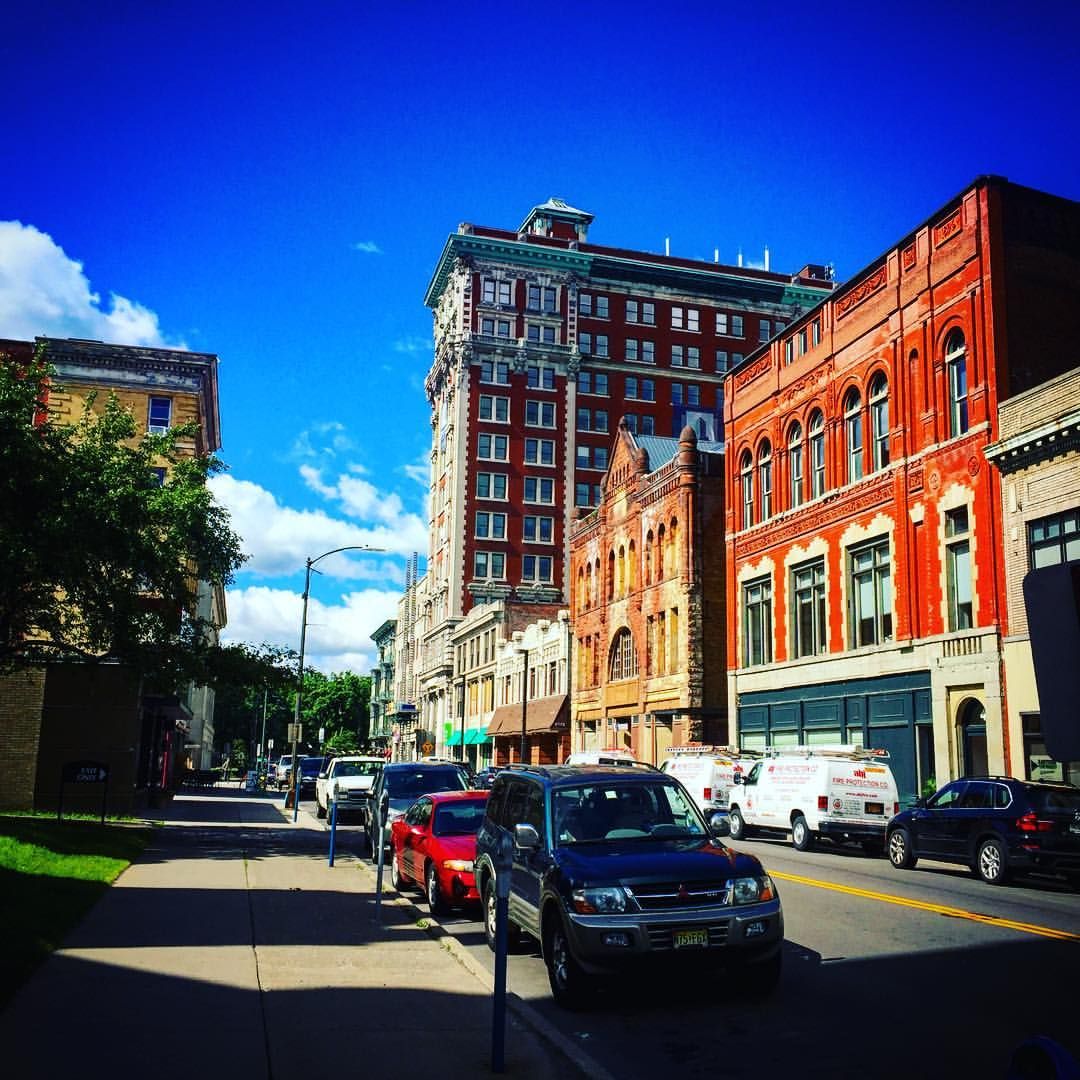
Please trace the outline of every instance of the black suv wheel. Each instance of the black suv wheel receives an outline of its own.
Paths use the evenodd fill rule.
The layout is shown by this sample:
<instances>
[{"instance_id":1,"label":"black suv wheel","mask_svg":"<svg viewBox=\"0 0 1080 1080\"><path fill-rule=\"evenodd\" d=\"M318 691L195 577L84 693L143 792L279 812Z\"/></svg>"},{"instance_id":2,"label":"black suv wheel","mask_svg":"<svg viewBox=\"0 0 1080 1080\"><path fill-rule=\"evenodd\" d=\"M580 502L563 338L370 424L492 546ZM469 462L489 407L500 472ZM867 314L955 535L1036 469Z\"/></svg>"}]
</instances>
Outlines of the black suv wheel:
<instances>
[{"instance_id":1,"label":"black suv wheel","mask_svg":"<svg viewBox=\"0 0 1080 1080\"><path fill-rule=\"evenodd\" d=\"M493 953L496 949L496 932L497 898L494 878L489 877L484 885L482 898L484 933L489 948ZM520 940L520 929L507 916L507 935L508 951L513 951L518 947Z\"/></svg>"},{"instance_id":2,"label":"black suv wheel","mask_svg":"<svg viewBox=\"0 0 1080 1080\"><path fill-rule=\"evenodd\" d=\"M591 981L575 959L564 923L558 915L552 915L547 919L544 936L543 953L548 973L549 982L553 997L557 1004L568 1009L580 1009L584 1004Z\"/></svg>"}]
</instances>

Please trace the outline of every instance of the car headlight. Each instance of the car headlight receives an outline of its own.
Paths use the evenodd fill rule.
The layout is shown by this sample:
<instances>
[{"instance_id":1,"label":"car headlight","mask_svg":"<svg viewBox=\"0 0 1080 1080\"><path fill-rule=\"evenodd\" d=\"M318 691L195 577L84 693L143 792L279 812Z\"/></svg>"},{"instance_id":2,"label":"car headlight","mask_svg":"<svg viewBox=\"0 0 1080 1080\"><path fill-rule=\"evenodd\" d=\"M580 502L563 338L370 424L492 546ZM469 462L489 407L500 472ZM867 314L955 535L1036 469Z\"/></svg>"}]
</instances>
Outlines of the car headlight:
<instances>
[{"instance_id":1,"label":"car headlight","mask_svg":"<svg viewBox=\"0 0 1080 1080\"><path fill-rule=\"evenodd\" d=\"M473 872L474 868L474 862L470 860L465 860L451 859L443 861L442 866L446 870L461 872Z\"/></svg>"},{"instance_id":2,"label":"car headlight","mask_svg":"<svg viewBox=\"0 0 1080 1080\"><path fill-rule=\"evenodd\" d=\"M627 898L624 888L611 886L577 889L572 892L573 905L576 912L580 914L600 914L623 913L627 908Z\"/></svg>"},{"instance_id":3,"label":"car headlight","mask_svg":"<svg viewBox=\"0 0 1080 1080\"><path fill-rule=\"evenodd\" d=\"M775 899L776 893L771 878L764 873L762 876L737 878L732 881L732 903L737 904L744 904L755 903Z\"/></svg>"}]
</instances>

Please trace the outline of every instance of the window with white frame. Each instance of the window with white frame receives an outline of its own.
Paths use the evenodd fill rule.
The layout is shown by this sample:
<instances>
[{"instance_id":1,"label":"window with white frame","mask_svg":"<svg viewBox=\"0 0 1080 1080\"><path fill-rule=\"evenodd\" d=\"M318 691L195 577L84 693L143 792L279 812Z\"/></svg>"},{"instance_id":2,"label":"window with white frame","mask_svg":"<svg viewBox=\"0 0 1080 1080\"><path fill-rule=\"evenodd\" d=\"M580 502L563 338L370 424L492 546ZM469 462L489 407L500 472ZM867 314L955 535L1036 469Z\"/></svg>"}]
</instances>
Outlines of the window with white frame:
<instances>
[{"instance_id":1,"label":"window with white frame","mask_svg":"<svg viewBox=\"0 0 1080 1080\"><path fill-rule=\"evenodd\" d=\"M531 389L555 390L555 372L553 368L544 366L531 365L526 368L527 387Z\"/></svg>"},{"instance_id":2,"label":"window with white frame","mask_svg":"<svg viewBox=\"0 0 1080 1080\"><path fill-rule=\"evenodd\" d=\"M643 340L641 343L641 359L643 363L655 364L655 343L650 340Z\"/></svg>"},{"instance_id":3,"label":"window with white frame","mask_svg":"<svg viewBox=\"0 0 1080 1080\"><path fill-rule=\"evenodd\" d=\"M957 329L949 334L945 344L945 362L947 377L949 400L949 437L955 437L968 431L968 411L966 345L963 332Z\"/></svg>"},{"instance_id":4,"label":"window with white frame","mask_svg":"<svg viewBox=\"0 0 1080 1080\"><path fill-rule=\"evenodd\" d=\"M479 419L498 422L509 422L509 409L510 399L506 397L486 395L479 395Z\"/></svg>"},{"instance_id":5,"label":"window with white frame","mask_svg":"<svg viewBox=\"0 0 1080 1080\"><path fill-rule=\"evenodd\" d=\"M500 552L476 551L474 555L474 579L505 580L505 554Z\"/></svg>"},{"instance_id":6,"label":"window with white frame","mask_svg":"<svg viewBox=\"0 0 1080 1080\"><path fill-rule=\"evenodd\" d=\"M789 430L788 437L789 497L789 503L792 508L802 505L804 498L804 476L803 443L802 428L798 423L794 423Z\"/></svg>"},{"instance_id":7,"label":"window with white frame","mask_svg":"<svg viewBox=\"0 0 1080 1080\"><path fill-rule=\"evenodd\" d=\"M526 476L524 480L524 502L548 505L554 505L555 483L553 478L543 477Z\"/></svg>"},{"instance_id":8,"label":"window with white frame","mask_svg":"<svg viewBox=\"0 0 1080 1080\"><path fill-rule=\"evenodd\" d=\"M700 310L696 308L687 308L686 313L686 329L690 332L699 332L700 328Z\"/></svg>"},{"instance_id":9,"label":"window with white frame","mask_svg":"<svg viewBox=\"0 0 1080 1080\"><path fill-rule=\"evenodd\" d=\"M639 359L639 342L637 339L627 338L625 344L625 356L627 361L637 362Z\"/></svg>"},{"instance_id":10,"label":"window with white frame","mask_svg":"<svg viewBox=\"0 0 1080 1080\"><path fill-rule=\"evenodd\" d=\"M476 497L482 499L489 499L505 501L507 497L507 475L500 473L478 472L476 476Z\"/></svg>"},{"instance_id":11,"label":"window with white frame","mask_svg":"<svg viewBox=\"0 0 1080 1080\"><path fill-rule=\"evenodd\" d=\"M733 315L731 318L731 336L737 337L741 338L745 336L744 331L744 318L740 315Z\"/></svg>"},{"instance_id":12,"label":"window with white frame","mask_svg":"<svg viewBox=\"0 0 1080 1080\"><path fill-rule=\"evenodd\" d=\"M849 579L849 623L850 647L856 648L880 644L892 639L892 599L889 542L884 538L850 549L848 555Z\"/></svg>"},{"instance_id":13,"label":"window with white frame","mask_svg":"<svg viewBox=\"0 0 1080 1080\"><path fill-rule=\"evenodd\" d=\"M529 284L527 290L527 305L530 310L551 313L557 312L557 288L535 284Z\"/></svg>"},{"instance_id":14,"label":"window with white frame","mask_svg":"<svg viewBox=\"0 0 1080 1080\"><path fill-rule=\"evenodd\" d=\"M479 539L489 539L502 540L506 538L506 527L507 515L503 513L494 513L486 511L478 511L475 516L475 537Z\"/></svg>"},{"instance_id":15,"label":"window with white frame","mask_svg":"<svg viewBox=\"0 0 1080 1080\"><path fill-rule=\"evenodd\" d=\"M697 346L688 346L686 352L686 367L693 369L700 369L700 348Z\"/></svg>"},{"instance_id":16,"label":"window with white frame","mask_svg":"<svg viewBox=\"0 0 1080 1080\"><path fill-rule=\"evenodd\" d=\"M759 320L759 343L764 343L768 341L772 335L772 326L770 320L763 318Z\"/></svg>"},{"instance_id":17,"label":"window with white frame","mask_svg":"<svg viewBox=\"0 0 1080 1080\"><path fill-rule=\"evenodd\" d=\"M966 506L945 511L946 580L949 607L948 616L950 631L970 629L973 625L972 583L968 510Z\"/></svg>"},{"instance_id":18,"label":"window with white frame","mask_svg":"<svg viewBox=\"0 0 1080 1080\"><path fill-rule=\"evenodd\" d=\"M784 364L789 365L793 363L794 355L794 338L789 338L784 341L783 348Z\"/></svg>"},{"instance_id":19,"label":"window with white frame","mask_svg":"<svg viewBox=\"0 0 1080 1080\"><path fill-rule=\"evenodd\" d=\"M583 354L591 354L593 350L592 341L592 334L588 332L579 332L578 337L578 345L579 351Z\"/></svg>"},{"instance_id":20,"label":"window with white frame","mask_svg":"<svg viewBox=\"0 0 1080 1080\"><path fill-rule=\"evenodd\" d=\"M750 528L754 522L754 489L753 460L750 451L746 449L742 456L740 464L740 480L742 503L742 529Z\"/></svg>"},{"instance_id":21,"label":"window with white frame","mask_svg":"<svg viewBox=\"0 0 1080 1080\"><path fill-rule=\"evenodd\" d=\"M478 443L477 454L478 458L486 460L508 460L508 437L503 435L494 435L482 432L478 437Z\"/></svg>"},{"instance_id":22,"label":"window with white frame","mask_svg":"<svg viewBox=\"0 0 1080 1080\"><path fill-rule=\"evenodd\" d=\"M821 331L822 327L821 318L817 317L811 322L811 347L817 346L821 340Z\"/></svg>"},{"instance_id":23,"label":"window with white frame","mask_svg":"<svg viewBox=\"0 0 1080 1080\"><path fill-rule=\"evenodd\" d=\"M148 407L148 425L147 429L150 434L164 434L169 430L171 423L172 401L170 397L150 396Z\"/></svg>"},{"instance_id":24,"label":"window with white frame","mask_svg":"<svg viewBox=\"0 0 1080 1080\"><path fill-rule=\"evenodd\" d=\"M727 336L729 333L729 317L727 313L718 311L716 314L716 334L719 336Z\"/></svg>"},{"instance_id":25,"label":"window with white frame","mask_svg":"<svg viewBox=\"0 0 1080 1080\"><path fill-rule=\"evenodd\" d=\"M764 521L772 516L772 458L771 445L766 440L760 447L758 457L758 482L761 505L761 513L760 520Z\"/></svg>"},{"instance_id":26,"label":"window with white frame","mask_svg":"<svg viewBox=\"0 0 1080 1080\"><path fill-rule=\"evenodd\" d=\"M525 438L525 464L553 466L555 454L555 440L532 438Z\"/></svg>"},{"instance_id":27,"label":"window with white frame","mask_svg":"<svg viewBox=\"0 0 1080 1080\"><path fill-rule=\"evenodd\" d=\"M553 542L554 530L554 518L547 516L525 515L523 519L523 540L527 542L549 544Z\"/></svg>"},{"instance_id":28,"label":"window with white frame","mask_svg":"<svg viewBox=\"0 0 1080 1080\"><path fill-rule=\"evenodd\" d=\"M676 382L671 384L671 398L672 404L681 405L684 403L684 385Z\"/></svg>"},{"instance_id":29,"label":"window with white frame","mask_svg":"<svg viewBox=\"0 0 1080 1080\"><path fill-rule=\"evenodd\" d=\"M729 356L727 351L717 349L715 356L715 365L717 373L726 373L729 367Z\"/></svg>"},{"instance_id":30,"label":"window with white frame","mask_svg":"<svg viewBox=\"0 0 1080 1080\"><path fill-rule=\"evenodd\" d=\"M853 388L846 394L843 407L845 431L845 446L847 462L847 482L853 482L863 478L863 435L861 401L857 391Z\"/></svg>"},{"instance_id":31,"label":"window with white frame","mask_svg":"<svg viewBox=\"0 0 1080 1080\"><path fill-rule=\"evenodd\" d=\"M627 298L625 312L625 319L627 323L637 323L639 320L639 305L637 300Z\"/></svg>"},{"instance_id":32,"label":"window with white frame","mask_svg":"<svg viewBox=\"0 0 1080 1080\"><path fill-rule=\"evenodd\" d=\"M655 325L655 306L653 302L645 302L643 301L641 305L641 322L646 325Z\"/></svg>"},{"instance_id":33,"label":"window with white frame","mask_svg":"<svg viewBox=\"0 0 1080 1080\"><path fill-rule=\"evenodd\" d=\"M742 363L744 358L744 354L740 352L733 352L731 355L731 367L735 367Z\"/></svg>"},{"instance_id":34,"label":"window with white frame","mask_svg":"<svg viewBox=\"0 0 1080 1080\"><path fill-rule=\"evenodd\" d=\"M823 557L793 568L791 592L794 609L791 622L793 637L792 655L796 658L817 655L825 652L827 648L825 566Z\"/></svg>"},{"instance_id":35,"label":"window with white frame","mask_svg":"<svg viewBox=\"0 0 1080 1080\"><path fill-rule=\"evenodd\" d=\"M811 498L818 498L824 494L826 485L824 431L824 425L823 414L817 410L811 417L808 427L808 436L811 476Z\"/></svg>"},{"instance_id":36,"label":"window with white frame","mask_svg":"<svg viewBox=\"0 0 1080 1080\"><path fill-rule=\"evenodd\" d=\"M764 577L743 583L743 665L748 667L772 663L772 611L771 579Z\"/></svg>"},{"instance_id":37,"label":"window with white frame","mask_svg":"<svg viewBox=\"0 0 1080 1080\"><path fill-rule=\"evenodd\" d=\"M510 381L509 363L502 361L495 362L485 359L481 364L481 382L502 385L508 385Z\"/></svg>"},{"instance_id":38,"label":"window with white frame","mask_svg":"<svg viewBox=\"0 0 1080 1080\"><path fill-rule=\"evenodd\" d=\"M684 330L685 326L684 308L681 306L672 306L671 311L671 329Z\"/></svg>"},{"instance_id":39,"label":"window with white frame","mask_svg":"<svg viewBox=\"0 0 1080 1080\"><path fill-rule=\"evenodd\" d=\"M529 426L538 426L548 428L555 428L555 403L527 400L525 414L525 423Z\"/></svg>"},{"instance_id":40,"label":"window with white frame","mask_svg":"<svg viewBox=\"0 0 1080 1080\"><path fill-rule=\"evenodd\" d=\"M577 482L575 485L575 501L574 505L577 507L587 507L599 505L601 496L600 489L600 485L592 485L587 482Z\"/></svg>"},{"instance_id":41,"label":"window with white frame","mask_svg":"<svg viewBox=\"0 0 1080 1080\"><path fill-rule=\"evenodd\" d=\"M684 346L681 344L673 344L671 347L671 366L676 367L680 367L684 366Z\"/></svg>"},{"instance_id":42,"label":"window with white frame","mask_svg":"<svg viewBox=\"0 0 1080 1080\"><path fill-rule=\"evenodd\" d=\"M577 377L577 388L579 394L588 394L592 392L592 373L588 371L579 371Z\"/></svg>"},{"instance_id":43,"label":"window with white frame","mask_svg":"<svg viewBox=\"0 0 1080 1080\"><path fill-rule=\"evenodd\" d=\"M699 406L701 403L701 389L699 384L687 384L686 391L686 403L690 406Z\"/></svg>"},{"instance_id":44,"label":"window with white frame","mask_svg":"<svg viewBox=\"0 0 1080 1080\"><path fill-rule=\"evenodd\" d=\"M889 414L888 383L885 374L879 371L871 382L869 393L869 403L872 444L872 466L875 471L883 468L889 464Z\"/></svg>"},{"instance_id":45,"label":"window with white frame","mask_svg":"<svg viewBox=\"0 0 1080 1080\"><path fill-rule=\"evenodd\" d=\"M541 344L552 345L556 344L556 328L552 326L528 323L526 329L526 334L528 342L532 344Z\"/></svg>"},{"instance_id":46,"label":"window with white frame","mask_svg":"<svg viewBox=\"0 0 1080 1080\"><path fill-rule=\"evenodd\" d=\"M595 338L595 355L601 357L605 357L609 355L608 346L608 336L603 334L597 334Z\"/></svg>"},{"instance_id":47,"label":"window with white frame","mask_svg":"<svg viewBox=\"0 0 1080 1080\"><path fill-rule=\"evenodd\" d=\"M531 582L548 583L552 582L553 560L552 556L525 554L522 559L522 580Z\"/></svg>"},{"instance_id":48,"label":"window with white frame","mask_svg":"<svg viewBox=\"0 0 1080 1080\"><path fill-rule=\"evenodd\" d=\"M593 299L592 294L583 292L578 296L578 310L580 315L588 317L592 315L593 305Z\"/></svg>"},{"instance_id":49,"label":"window with white frame","mask_svg":"<svg viewBox=\"0 0 1080 1080\"><path fill-rule=\"evenodd\" d=\"M617 681L637 677L638 671L636 653L632 633L628 628L622 627L616 634L613 640L609 656L609 681Z\"/></svg>"},{"instance_id":50,"label":"window with white frame","mask_svg":"<svg viewBox=\"0 0 1080 1080\"><path fill-rule=\"evenodd\" d=\"M1073 509L1028 522L1029 569L1071 562L1080 561L1080 510Z\"/></svg>"},{"instance_id":51,"label":"window with white frame","mask_svg":"<svg viewBox=\"0 0 1080 1080\"><path fill-rule=\"evenodd\" d=\"M604 295L597 295L595 298L595 317L605 319L609 317L609 298Z\"/></svg>"}]
</instances>

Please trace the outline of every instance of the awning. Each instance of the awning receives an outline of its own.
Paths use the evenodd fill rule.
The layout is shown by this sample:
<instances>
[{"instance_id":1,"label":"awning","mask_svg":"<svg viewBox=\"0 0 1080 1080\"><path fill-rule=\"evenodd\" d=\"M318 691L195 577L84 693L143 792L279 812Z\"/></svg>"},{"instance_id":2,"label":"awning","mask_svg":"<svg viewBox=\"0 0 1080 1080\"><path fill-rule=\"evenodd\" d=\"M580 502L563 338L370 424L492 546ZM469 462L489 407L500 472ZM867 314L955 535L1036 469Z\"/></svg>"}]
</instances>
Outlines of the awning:
<instances>
[{"instance_id":1,"label":"awning","mask_svg":"<svg viewBox=\"0 0 1080 1080\"><path fill-rule=\"evenodd\" d=\"M465 731L465 745L471 745L485 744L491 740L485 729L476 728Z\"/></svg>"},{"instance_id":2,"label":"awning","mask_svg":"<svg viewBox=\"0 0 1080 1080\"><path fill-rule=\"evenodd\" d=\"M459 729L452 732L445 741L445 746L458 746L462 745L462 735L460 729ZM468 742L468 733L466 733L466 742Z\"/></svg>"},{"instance_id":3,"label":"awning","mask_svg":"<svg viewBox=\"0 0 1080 1080\"><path fill-rule=\"evenodd\" d=\"M526 733L539 733L565 730L568 725L569 714L568 695L560 694L532 700L527 703L525 722ZM488 737L520 735L522 728L522 707L520 702L497 707L487 730Z\"/></svg>"}]
</instances>

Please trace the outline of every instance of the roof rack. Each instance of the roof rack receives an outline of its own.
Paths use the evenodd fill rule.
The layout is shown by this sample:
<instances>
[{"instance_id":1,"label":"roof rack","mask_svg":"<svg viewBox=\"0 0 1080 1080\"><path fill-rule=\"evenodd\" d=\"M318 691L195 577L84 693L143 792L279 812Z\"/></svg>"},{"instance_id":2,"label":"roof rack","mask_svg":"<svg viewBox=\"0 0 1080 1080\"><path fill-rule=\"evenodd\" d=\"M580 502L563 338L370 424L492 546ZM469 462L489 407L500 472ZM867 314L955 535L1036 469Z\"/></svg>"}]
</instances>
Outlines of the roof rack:
<instances>
[{"instance_id":1,"label":"roof rack","mask_svg":"<svg viewBox=\"0 0 1080 1080\"><path fill-rule=\"evenodd\" d=\"M801 745L790 747L768 747L765 751L765 757L787 756L844 758L854 760L870 760L889 761L890 752L884 749L866 748L857 744L824 744L822 745Z\"/></svg>"},{"instance_id":2,"label":"roof rack","mask_svg":"<svg viewBox=\"0 0 1080 1080\"><path fill-rule=\"evenodd\" d=\"M751 749L720 745L698 744L686 744L681 746L672 745L667 748L667 753L678 754L721 754L733 757L759 758L763 756L761 751Z\"/></svg>"}]
</instances>

